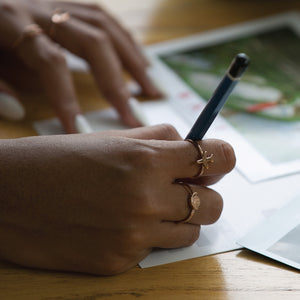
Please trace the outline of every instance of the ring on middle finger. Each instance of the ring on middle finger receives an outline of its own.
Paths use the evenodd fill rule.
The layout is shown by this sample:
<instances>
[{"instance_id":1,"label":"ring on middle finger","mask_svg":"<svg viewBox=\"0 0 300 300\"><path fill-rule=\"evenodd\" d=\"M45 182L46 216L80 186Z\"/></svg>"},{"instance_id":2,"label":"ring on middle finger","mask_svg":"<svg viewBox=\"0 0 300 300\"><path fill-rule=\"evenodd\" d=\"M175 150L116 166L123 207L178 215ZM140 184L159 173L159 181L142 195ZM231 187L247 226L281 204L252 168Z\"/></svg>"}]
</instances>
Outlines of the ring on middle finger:
<instances>
[{"instance_id":1,"label":"ring on middle finger","mask_svg":"<svg viewBox=\"0 0 300 300\"><path fill-rule=\"evenodd\" d=\"M69 12L63 12L57 9L51 17L51 25L49 31L49 35L50 37L54 37L55 36L56 28L57 25L67 22L71 17Z\"/></svg>"},{"instance_id":2,"label":"ring on middle finger","mask_svg":"<svg viewBox=\"0 0 300 300\"><path fill-rule=\"evenodd\" d=\"M178 181L176 183L182 186L188 193L188 198L187 198L189 209L190 207L190 211L187 217L182 220L181 220L176 223L186 223L190 221L194 215L197 210L199 209L201 202L200 198L197 192L194 192L190 186L186 183Z\"/></svg>"},{"instance_id":3,"label":"ring on middle finger","mask_svg":"<svg viewBox=\"0 0 300 300\"><path fill-rule=\"evenodd\" d=\"M197 178L203 175L205 170L209 169L209 164L210 164L214 162L213 156L214 158L214 154L210 154L209 156L207 151L203 151L201 147L198 142L188 139L186 141L190 142L196 149L199 155L197 160L196 161L196 165L197 163L200 167L199 170L196 175L192 176L195 178Z\"/></svg>"}]
</instances>

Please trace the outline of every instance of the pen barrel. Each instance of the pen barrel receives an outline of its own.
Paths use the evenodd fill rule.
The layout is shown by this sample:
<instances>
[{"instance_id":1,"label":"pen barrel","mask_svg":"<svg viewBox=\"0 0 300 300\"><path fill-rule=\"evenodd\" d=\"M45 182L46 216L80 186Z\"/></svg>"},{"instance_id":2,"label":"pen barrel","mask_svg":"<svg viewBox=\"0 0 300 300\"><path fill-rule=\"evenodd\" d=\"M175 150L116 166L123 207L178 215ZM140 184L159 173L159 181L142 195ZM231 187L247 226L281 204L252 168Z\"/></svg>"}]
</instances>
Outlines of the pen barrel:
<instances>
[{"instance_id":1,"label":"pen barrel","mask_svg":"<svg viewBox=\"0 0 300 300\"><path fill-rule=\"evenodd\" d=\"M232 79L227 73L222 80L214 93L207 104L199 116L194 125L188 134L186 139L197 140L201 140L216 117L218 113L221 109L239 80L237 79Z\"/></svg>"}]
</instances>

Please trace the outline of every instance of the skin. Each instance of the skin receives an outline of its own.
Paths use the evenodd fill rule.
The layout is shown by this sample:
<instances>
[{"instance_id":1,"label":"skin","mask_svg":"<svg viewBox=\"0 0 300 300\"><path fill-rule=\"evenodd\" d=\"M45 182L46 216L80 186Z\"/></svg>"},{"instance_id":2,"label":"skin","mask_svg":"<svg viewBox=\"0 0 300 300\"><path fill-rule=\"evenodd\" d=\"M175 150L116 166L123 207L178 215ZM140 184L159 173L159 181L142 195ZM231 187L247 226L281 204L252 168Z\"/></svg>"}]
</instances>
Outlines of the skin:
<instances>
[{"instance_id":1,"label":"skin","mask_svg":"<svg viewBox=\"0 0 300 300\"><path fill-rule=\"evenodd\" d=\"M217 182L235 166L235 158L233 150L229 144L218 140L204 140L200 142L202 148L214 154L215 160L200 178L194 179L199 167L195 162L198 157L198 153L193 145L181 139L175 129L167 125L101 133L56 136L34 137L0 141L0 183L0 240L5 242L0 243L0 258L30 267L81 272L104 275L110 275L123 272L134 266L154 248L177 248L191 245L198 239L201 225L214 223L220 216L223 205L221 195L206 186ZM193 191L198 192L201 200L200 208L189 222L185 224L177 222L186 218L190 211L187 200L187 192L176 180L189 182Z\"/></svg>"},{"instance_id":2,"label":"skin","mask_svg":"<svg viewBox=\"0 0 300 300\"><path fill-rule=\"evenodd\" d=\"M156 97L160 94L147 76L146 71L148 65L139 48L130 35L112 16L100 7L95 5L87 5L69 2L32 0L0 0L0 78L12 84L17 90L20 85L28 87L32 84L36 87L42 86L51 104L62 123L67 133L76 133L74 122L75 116L80 113L80 109L71 77L62 47L84 59L88 63L96 84L103 95L117 110L123 122L127 125L134 127L141 125L132 114L128 105L129 94L123 78L123 70L126 70L141 87L145 95ZM43 29L42 33L31 38L24 39L12 48L14 44L22 35L26 26L34 23L38 24ZM71 17L67 22L54 25L51 21L51 17L57 9L69 12Z\"/></svg>"}]
</instances>

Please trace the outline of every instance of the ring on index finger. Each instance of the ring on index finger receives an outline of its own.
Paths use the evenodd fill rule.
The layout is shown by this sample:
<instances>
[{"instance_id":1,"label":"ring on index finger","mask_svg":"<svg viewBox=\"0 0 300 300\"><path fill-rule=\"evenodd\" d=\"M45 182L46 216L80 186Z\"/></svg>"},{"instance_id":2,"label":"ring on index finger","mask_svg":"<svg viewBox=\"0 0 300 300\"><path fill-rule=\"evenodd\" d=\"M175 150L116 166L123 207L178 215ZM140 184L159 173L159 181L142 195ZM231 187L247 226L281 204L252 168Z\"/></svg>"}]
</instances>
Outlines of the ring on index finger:
<instances>
[{"instance_id":1,"label":"ring on index finger","mask_svg":"<svg viewBox=\"0 0 300 300\"><path fill-rule=\"evenodd\" d=\"M28 25L26 25L22 31L22 32L18 38L12 43L12 49L15 49L27 39L31 39L43 33L43 31L39 25L34 23Z\"/></svg>"},{"instance_id":2,"label":"ring on index finger","mask_svg":"<svg viewBox=\"0 0 300 300\"><path fill-rule=\"evenodd\" d=\"M188 200L188 205L190 209L189 215L184 219L177 222L178 223L186 223L190 221L194 215L197 210L199 209L201 202L200 198L197 192L193 192L192 188L186 183L182 182L176 182L176 183L181 185L188 193L188 197L187 202Z\"/></svg>"},{"instance_id":3,"label":"ring on index finger","mask_svg":"<svg viewBox=\"0 0 300 300\"><path fill-rule=\"evenodd\" d=\"M197 160L196 161L196 165L197 163L200 167L199 170L196 175L192 176L195 178L197 178L203 175L205 170L209 169L209 164L214 162L213 156L215 155L211 154L209 156L207 151L203 151L201 147L198 142L188 139L186 141L190 142L196 149L198 153L199 156Z\"/></svg>"}]
</instances>

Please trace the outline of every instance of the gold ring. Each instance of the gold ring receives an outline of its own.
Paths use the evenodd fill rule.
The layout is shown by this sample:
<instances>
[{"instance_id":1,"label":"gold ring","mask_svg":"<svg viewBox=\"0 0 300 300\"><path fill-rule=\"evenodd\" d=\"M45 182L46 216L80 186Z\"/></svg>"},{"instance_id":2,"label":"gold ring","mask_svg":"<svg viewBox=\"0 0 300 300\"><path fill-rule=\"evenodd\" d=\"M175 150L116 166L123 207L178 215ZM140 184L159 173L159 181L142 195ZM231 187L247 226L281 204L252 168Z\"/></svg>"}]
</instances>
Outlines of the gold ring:
<instances>
[{"instance_id":1,"label":"gold ring","mask_svg":"<svg viewBox=\"0 0 300 300\"><path fill-rule=\"evenodd\" d=\"M35 37L43 33L43 31L39 25L34 23L28 25L26 25L23 30L19 37L14 41L11 47L14 49L16 48L27 39Z\"/></svg>"},{"instance_id":2,"label":"gold ring","mask_svg":"<svg viewBox=\"0 0 300 300\"><path fill-rule=\"evenodd\" d=\"M190 209L190 213L189 214L186 218L182 220L177 222L178 223L186 223L190 221L194 215L197 210L199 209L201 202L200 198L197 192L193 192L190 186L187 184L183 182L175 182L177 183L184 187L184 188L188 193L188 205Z\"/></svg>"},{"instance_id":3,"label":"gold ring","mask_svg":"<svg viewBox=\"0 0 300 300\"><path fill-rule=\"evenodd\" d=\"M207 151L203 151L200 145L195 141L189 139L185 140L187 141L194 145L199 155L199 157L196 161L196 165L197 163L200 167L199 170L196 175L192 176L195 178L202 176L205 170L209 169L209 163L213 163L214 162L213 157L215 155L211 154L209 156Z\"/></svg>"},{"instance_id":4,"label":"gold ring","mask_svg":"<svg viewBox=\"0 0 300 300\"><path fill-rule=\"evenodd\" d=\"M67 22L71 17L69 13L67 12L62 12L58 10L56 10L54 14L51 17L51 25L49 31L49 35L50 37L54 37L56 29L55 31L56 24L57 25Z\"/></svg>"}]
</instances>

